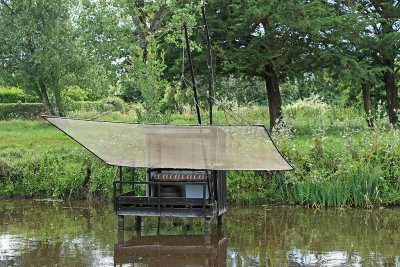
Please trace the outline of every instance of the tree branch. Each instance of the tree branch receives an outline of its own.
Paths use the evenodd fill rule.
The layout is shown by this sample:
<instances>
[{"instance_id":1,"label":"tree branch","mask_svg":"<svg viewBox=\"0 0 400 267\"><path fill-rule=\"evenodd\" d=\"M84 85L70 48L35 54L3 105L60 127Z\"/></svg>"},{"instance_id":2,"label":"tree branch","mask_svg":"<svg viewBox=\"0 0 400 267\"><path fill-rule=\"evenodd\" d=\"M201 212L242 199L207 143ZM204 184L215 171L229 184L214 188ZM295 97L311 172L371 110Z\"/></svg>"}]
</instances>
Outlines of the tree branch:
<instances>
[{"instance_id":1,"label":"tree branch","mask_svg":"<svg viewBox=\"0 0 400 267\"><path fill-rule=\"evenodd\" d=\"M158 25L161 19L162 14L166 7L166 5L162 5L155 15L154 16L151 22L150 27L150 31L152 32L156 31Z\"/></svg>"}]
</instances>

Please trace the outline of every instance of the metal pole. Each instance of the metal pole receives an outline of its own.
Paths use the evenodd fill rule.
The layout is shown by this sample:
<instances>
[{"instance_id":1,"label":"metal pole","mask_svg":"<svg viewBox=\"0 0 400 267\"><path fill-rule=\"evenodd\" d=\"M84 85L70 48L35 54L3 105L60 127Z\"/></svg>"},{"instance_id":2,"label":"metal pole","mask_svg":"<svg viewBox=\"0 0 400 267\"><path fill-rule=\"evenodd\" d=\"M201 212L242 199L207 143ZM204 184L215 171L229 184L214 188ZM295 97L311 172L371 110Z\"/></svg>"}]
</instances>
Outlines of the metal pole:
<instances>
[{"instance_id":1,"label":"metal pole","mask_svg":"<svg viewBox=\"0 0 400 267\"><path fill-rule=\"evenodd\" d=\"M122 194L122 189L123 191L122 186L123 188L122 182L122 178L123 180L122 175L122 168L120 165L120 194Z\"/></svg>"},{"instance_id":2,"label":"metal pole","mask_svg":"<svg viewBox=\"0 0 400 267\"><path fill-rule=\"evenodd\" d=\"M184 27L185 36L187 47L188 54L190 66L192 80L192 84L194 93L194 96L196 107L198 122L200 125L201 123L200 111L199 104L197 95L197 91L195 81L193 65L191 53L190 48L189 40L187 30L187 25L185 22L183 29Z\"/></svg>"},{"instance_id":3,"label":"metal pole","mask_svg":"<svg viewBox=\"0 0 400 267\"><path fill-rule=\"evenodd\" d=\"M213 76L212 63L211 49L209 31L205 12L204 3L202 0L201 5L202 12L206 35L207 49L207 54L208 70L209 90L209 100L208 98L209 103L210 123L211 126L213 124L212 109L213 102L212 95L212 80Z\"/></svg>"}]
</instances>

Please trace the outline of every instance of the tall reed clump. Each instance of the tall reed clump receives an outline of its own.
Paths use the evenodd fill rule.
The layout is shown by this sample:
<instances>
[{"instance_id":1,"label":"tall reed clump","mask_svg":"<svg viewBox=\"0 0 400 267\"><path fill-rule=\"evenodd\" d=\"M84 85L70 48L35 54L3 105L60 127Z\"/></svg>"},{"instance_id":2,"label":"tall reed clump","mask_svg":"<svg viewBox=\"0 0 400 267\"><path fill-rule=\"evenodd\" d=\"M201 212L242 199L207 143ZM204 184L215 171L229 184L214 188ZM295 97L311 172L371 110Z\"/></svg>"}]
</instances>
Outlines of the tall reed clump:
<instances>
[{"instance_id":1,"label":"tall reed clump","mask_svg":"<svg viewBox=\"0 0 400 267\"><path fill-rule=\"evenodd\" d=\"M323 112L326 106L321 103L311 109L309 105L292 105L285 109L291 116L299 116L280 127L273 134L278 147L284 155L297 169L293 172L279 173L271 176L271 180L265 185L275 187L275 201L317 207L342 207L346 206L369 207L374 205L400 203L400 137L400 131L389 127L380 121L376 121L376 128L367 128L363 117L355 113L336 118L332 113L344 114L342 109L335 107L329 107L330 113ZM299 128L301 132L296 132ZM290 125L289 131L287 125Z\"/></svg>"},{"instance_id":2,"label":"tall reed clump","mask_svg":"<svg viewBox=\"0 0 400 267\"><path fill-rule=\"evenodd\" d=\"M375 167L361 162L347 167L347 172L334 174L320 179L305 179L289 183L281 182L279 185L279 191L284 192L283 196L288 201L295 204L305 205L315 207L343 207L347 206L368 207L381 202L381 195L380 188L382 181L382 172L379 167Z\"/></svg>"}]
</instances>

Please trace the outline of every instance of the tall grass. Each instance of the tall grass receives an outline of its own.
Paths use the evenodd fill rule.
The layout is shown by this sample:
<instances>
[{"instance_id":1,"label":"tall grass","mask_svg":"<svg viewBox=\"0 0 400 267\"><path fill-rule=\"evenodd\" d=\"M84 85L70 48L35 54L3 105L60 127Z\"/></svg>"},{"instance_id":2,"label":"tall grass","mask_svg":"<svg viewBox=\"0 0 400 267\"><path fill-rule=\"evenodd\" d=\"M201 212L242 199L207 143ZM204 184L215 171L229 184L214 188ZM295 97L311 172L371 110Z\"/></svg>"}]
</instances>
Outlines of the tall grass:
<instances>
[{"instance_id":1,"label":"tall grass","mask_svg":"<svg viewBox=\"0 0 400 267\"><path fill-rule=\"evenodd\" d=\"M303 205L307 205L315 207L342 207L349 206L370 207L381 202L381 197L379 188L382 181L382 173L379 168L361 164L357 166L351 166L346 176L336 175L317 181L307 179L290 184L283 182L280 183L280 192L284 191L288 200L292 203Z\"/></svg>"}]
</instances>

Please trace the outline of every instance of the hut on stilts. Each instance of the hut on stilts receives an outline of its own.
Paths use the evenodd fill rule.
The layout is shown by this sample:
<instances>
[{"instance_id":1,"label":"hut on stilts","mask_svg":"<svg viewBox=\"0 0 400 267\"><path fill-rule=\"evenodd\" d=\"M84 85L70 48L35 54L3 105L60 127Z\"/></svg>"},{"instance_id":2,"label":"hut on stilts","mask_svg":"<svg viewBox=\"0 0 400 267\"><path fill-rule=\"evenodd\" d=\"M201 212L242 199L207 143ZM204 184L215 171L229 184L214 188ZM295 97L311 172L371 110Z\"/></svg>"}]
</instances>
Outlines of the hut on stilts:
<instances>
[{"instance_id":1,"label":"hut on stilts","mask_svg":"<svg viewBox=\"0 0 400 267\"><path fill-rule=\"evenodd\" d=\"M222 225L222 216L226 209L226 170L292 170L290 164L283 158L263 125L184 125L150 124L87 120L71 118L45 116L44 118L106 163L116 167L114 178L114 212L119 217L118 228L124 229L124 216L136 216L136 230L140 229L140 217L146 216L205 217L205 230L209 232L211 219L214 215L218 215L218 222ZM140 179L134 175L135 168L146 168L146 179ZM130 180L123 179L123 170L131 167L132 175ZM145 190L139 190L144 184Z\"/></svg>"},{"instance_id":2,"label":"hut on stilts","mask_svg":"<svg viewBox=\"0 0 400 267\"><path fill-rule=\"evenodd\" d=\"M204 8L202 4L207 41L207 53L209 76L209 95L210 117L209 125L201 125L201 119L186 24L183 28L185 35L198 121L198 125L174 125L100 121L60 117L42 116L48 121L107 164L116 167L113 183L114 189L114 211L118 218L118 230L124 230L124 216L135 216L135 229L140 230L142 216L204 217L205 223L205 231L209 233L212 217L217 214L219 226L223 224L223 215L226 210L226 170L293 170L292 166L284 159L272 140L264 125L212 125L212 67L210 42ZM146 177L136 177L135 172L136 168L146 168ZM131 179L123 180L123 170L131 168Z\"/></svg>"}]
</instances>

